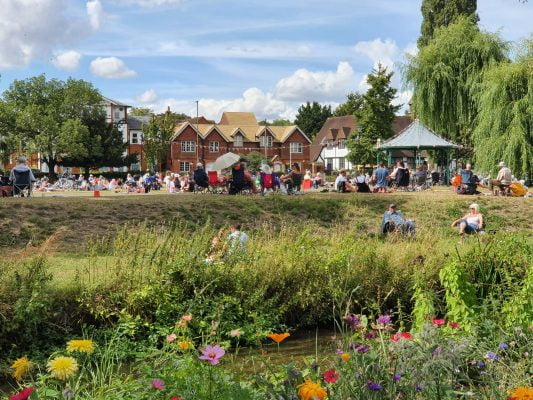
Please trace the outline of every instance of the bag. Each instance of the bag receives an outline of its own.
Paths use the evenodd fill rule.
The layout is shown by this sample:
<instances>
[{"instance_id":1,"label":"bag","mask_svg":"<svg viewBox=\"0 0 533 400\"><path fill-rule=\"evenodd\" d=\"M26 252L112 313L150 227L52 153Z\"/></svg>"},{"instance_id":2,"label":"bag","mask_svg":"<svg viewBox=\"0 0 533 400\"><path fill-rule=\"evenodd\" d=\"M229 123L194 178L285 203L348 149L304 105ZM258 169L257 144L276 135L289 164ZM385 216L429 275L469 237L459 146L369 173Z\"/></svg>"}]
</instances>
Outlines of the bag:
<instances>
[{"instance_id":1,"label":"bag","mask_svg":"<svg viewBox=\"0 0 533 400\"><path fill-rule=\"evenodd\" d=\"M261 173L262 186L269 189L273 188L273 178L272 174L269 174Z\"/></svg>"},{"instance_id":2,"label":"bag","mask_svg":"<svg viewBox=\"0 0 533 400\"><path fill-rule=\"evenodd\" d=\"M527 194L527 190L524 186L519 183L515 182L516 183L512 183L509 187L512 194L512 196L521 197L525 196Z\"/></svg>"}]
</instances>

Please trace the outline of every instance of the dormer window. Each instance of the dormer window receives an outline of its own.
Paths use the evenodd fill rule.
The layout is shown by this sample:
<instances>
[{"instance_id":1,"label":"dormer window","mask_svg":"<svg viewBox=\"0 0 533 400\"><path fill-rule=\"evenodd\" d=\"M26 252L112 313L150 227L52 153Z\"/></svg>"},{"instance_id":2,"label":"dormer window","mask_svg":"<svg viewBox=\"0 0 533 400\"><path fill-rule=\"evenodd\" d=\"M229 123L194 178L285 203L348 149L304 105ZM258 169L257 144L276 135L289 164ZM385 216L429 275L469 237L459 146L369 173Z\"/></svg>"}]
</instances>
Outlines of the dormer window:
<instances>
[{"instance_id":1,"label":"dormer window","mask_svg":"<svg viewBox=\"0 0 533 400\"><path fill-rule=\"evenodd\" d=\"M243 136L240 134L236 134L234 137L234 142L233 140L234 147L243 147Z\"/></svg>"},{"instance_id":2,"label":"dormer window","mask_svg":"<svg viewBox=\"0 0 533 400\"><path fill-rule=\"evenodd\" d=\"M273 140L272 136L268 135L262 135L260 138L260 147L272 147L273 145Z\"/></svg>"}]
</instances>

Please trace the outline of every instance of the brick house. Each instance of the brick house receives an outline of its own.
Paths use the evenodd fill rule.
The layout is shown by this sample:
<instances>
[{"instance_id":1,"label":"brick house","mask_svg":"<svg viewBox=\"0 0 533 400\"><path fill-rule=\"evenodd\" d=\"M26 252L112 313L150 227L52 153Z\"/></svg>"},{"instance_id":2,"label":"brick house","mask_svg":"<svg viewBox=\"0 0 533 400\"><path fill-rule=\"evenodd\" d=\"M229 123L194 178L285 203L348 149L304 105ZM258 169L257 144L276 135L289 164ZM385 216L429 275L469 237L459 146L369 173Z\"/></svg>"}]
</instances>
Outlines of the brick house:
<instances>
[{"instance_id":1,"label":"brick house","mask_svg":"<svg viewBox=\"0 0 533 400\"><path fill-rule=\"evenodd\" d=\"M265 126L259 125L253 113L224 112L218 124L187 121L177 126L171 142L171 148L167 165L175 172L187 172L194 168L195 162L203 162L208 171L213 162L221 155L227 152L231 152L244 155L254 151L263 153L267 159L273 162L275 171L281 171L292 162L299 162L303 168L308 168L310 164L310 148L311 140L296 126Z\"/></svg>"}]
</instances>

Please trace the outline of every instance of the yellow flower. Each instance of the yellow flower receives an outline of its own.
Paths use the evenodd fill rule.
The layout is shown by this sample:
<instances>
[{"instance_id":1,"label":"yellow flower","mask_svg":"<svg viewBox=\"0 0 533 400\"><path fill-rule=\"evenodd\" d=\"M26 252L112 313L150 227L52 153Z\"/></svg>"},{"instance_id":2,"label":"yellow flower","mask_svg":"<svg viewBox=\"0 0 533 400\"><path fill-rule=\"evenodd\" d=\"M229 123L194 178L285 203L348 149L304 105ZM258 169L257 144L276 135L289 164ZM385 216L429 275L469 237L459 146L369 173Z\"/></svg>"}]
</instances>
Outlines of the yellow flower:
<instances>
[{"instance_id":1,"label":"yellow flower","mask_svg":"<svg viewBox=\"0 0 533 400\"><path fill-rule=\"evenodd\" d=\"M350 357L351 356L347 353L342 353L341 356L342 360L346 362L349 361Z\"/></svg>"},{"instance_id":2,"label":"yellow flower","mask_svg":"<svg viewBox=\"0 0 533 400\"><path fill-rule=\"evenodd\" d=\"M31 370L32 366L32 364L25 355L24 357L19 358L12 363L11 368L14 370L12 374L13 378L17 380L21 380L22 377Z\"/></svg>"},{"instance_id":3,"label":"yellow flower","mask_svg":"<svg viewBox=\"0 0 533 400\"><path fill-rule=\"evenodd\" d=\"M180 349L185 351L186 350L190 349L192 347L192 343L188 341L179 341L177 344Z\"/></svg>"},{"instance_id":4,"label":"yellow flower","mask_svg":"<svg viewBox=\"0 0 533 400\"><path fill-rule=\"evenodd\" d=\"M78 370L78 364L76 360L72 357L68 357L60 356L48 362L48 371L50 372L51 376L60 380L65 380L73 376Z\"/></svg>"},{"instance_id":5,"label":"yellow flower","mask_svg":"<svg viewBox=\"0 0 533 400\"><path fill-rule=\"evenodd\" d=\"M318 382L316 383L310 380L306 380L303 384L298 385L298 394L301 400L323 400L326 398L327 394L326 390L320 386Z\"/></svg>"},{"instance_id":6,"label":"yellow flower","mask_svg":"<svg viewBox=\"0 0 533 400\"><path fill-rule=\"evenodd\" d=\"M91 340L72 340L67 343L67 351L70 352L77 352L90 354L94 352L95 348L95 343Z\"/></svg>"},{"instance_id":7,"label":"yellow flower","mask_svg":"<svg viewBox=\"0 0 533 400\"><path fill-rule=\"evenodd\" d=\"M533 387L519 387L512 393L511 398L513 400L533 400Z\"/></svg>"}]
</instances>

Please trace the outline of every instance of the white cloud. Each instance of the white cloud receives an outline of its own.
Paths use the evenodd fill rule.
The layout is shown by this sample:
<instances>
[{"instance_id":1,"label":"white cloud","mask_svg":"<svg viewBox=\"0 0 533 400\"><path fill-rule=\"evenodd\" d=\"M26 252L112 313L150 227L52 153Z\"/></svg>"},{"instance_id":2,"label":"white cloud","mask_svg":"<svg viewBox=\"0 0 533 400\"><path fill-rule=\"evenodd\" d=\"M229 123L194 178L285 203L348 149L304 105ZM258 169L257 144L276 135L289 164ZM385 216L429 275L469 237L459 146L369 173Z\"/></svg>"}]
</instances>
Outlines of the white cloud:
<instances>
[{"instance_id":1,"label":"white cloud","mask_svg":"<svg viewBox=\"0 0 533 400\"><path fill-rule=\"evenodd\" d=\"M0 0L0 69L5 69L26 66L34 60L48 58L55 47L69 45L73 39L82 36L82 27L76 19L66 15L66 5L65 0Z\"/></svg>"},{"instance_id":2,"label":"white cloud","mask_svg":"<svg viewBox=\"0 0 533 400\"><path fill-rule=\"evenodd\" d=\"M142 7L154 7L166 5L175 5L183 3L186 0L114 0L116 1L129 4L133 4L138 5Z\"/></svg>"},{"instance_id":3,"label":"white cloud","mask_svg":"<svg viewBox=\"0 0 533 400\"><path fill-rule=\"evenodd\" d=\"M87 13L91 27L95 30L99 29L102 23L104 17L104 13L102 5L100 0L91 0L86 3L86 7Z\"/></svg>"},{"instance_id":4,"label":"white cloud","mask_svg":"<svg viewBox=\"0 0 533 400\"><path fill-rule=\"evenodd\" d=\"M419 50L417 44L415 43L410 43L404 48L403 52L409 55L414 56L416 56L417 55Z\"/></svg>"},{"instance_id":5,"label":"white cloud","mask_svg":"<svg viewBox=\"0 0 533 400\"><path fill-rule=\"evenodd\" d=\"M380 64L389 68L392 69L399 53L399 49L394 40L388 39L383 41L379 38L372 41L362 41L357 43L354 48L356 52L365 55L374 62L374 69Z\"/></svg>"},{"instance_id":6,"label":"white cloud","mask_svg":"<svg viewBox=\"0 0 533 400\"><path fill-rule=\"evenodd\" d=\"M57 68L69 71L72 71L77 69L82 56L81 54L75 51L67 51L56 55L52 61L53 65Z\"/></svg>"},{"instance_id":7,"label":"white cloud","mask_svg":"<svg viewBox=\"0 0 533 400\"><path fill-rule=\"evenodd\" d=\"M99 57L91 62L90 68L92 73L97 76L105 78L114 79L118 79L132 77L136 75L136 72L133 70L128 68L124 62L120 59L115 57L109 57L105 58Z\"/></svg>"},{"instance_id":8,"label":"white cloud","mask_svg":"<svg viewBox=\"0 0 533 400\"><path fill-rule=\"evenodd\" d=\"M294 72L291 76L281 79L277 84L275 90L276 97L283 100L301 101L316 100L320 101L334 98L343 97L346 93L348 88L353 82L354 72L351 66L348 62L340 62L336 71L321 71L313 72L306 69L300 69Z\"/></svg>"},{"instance_id":9,"label":"white cloud","mask_svg":"<svg viewBox=\"0 0 533 400\"><path fill-rule=\"evenodd\" d=\"M154 103L158 98L157 94L156 94L155 90L152 89L148 89L150 90L147 90L139 96L138 95L137 100L141 103L147 104L150 103Z\"/></svg>"}]
</instances>

